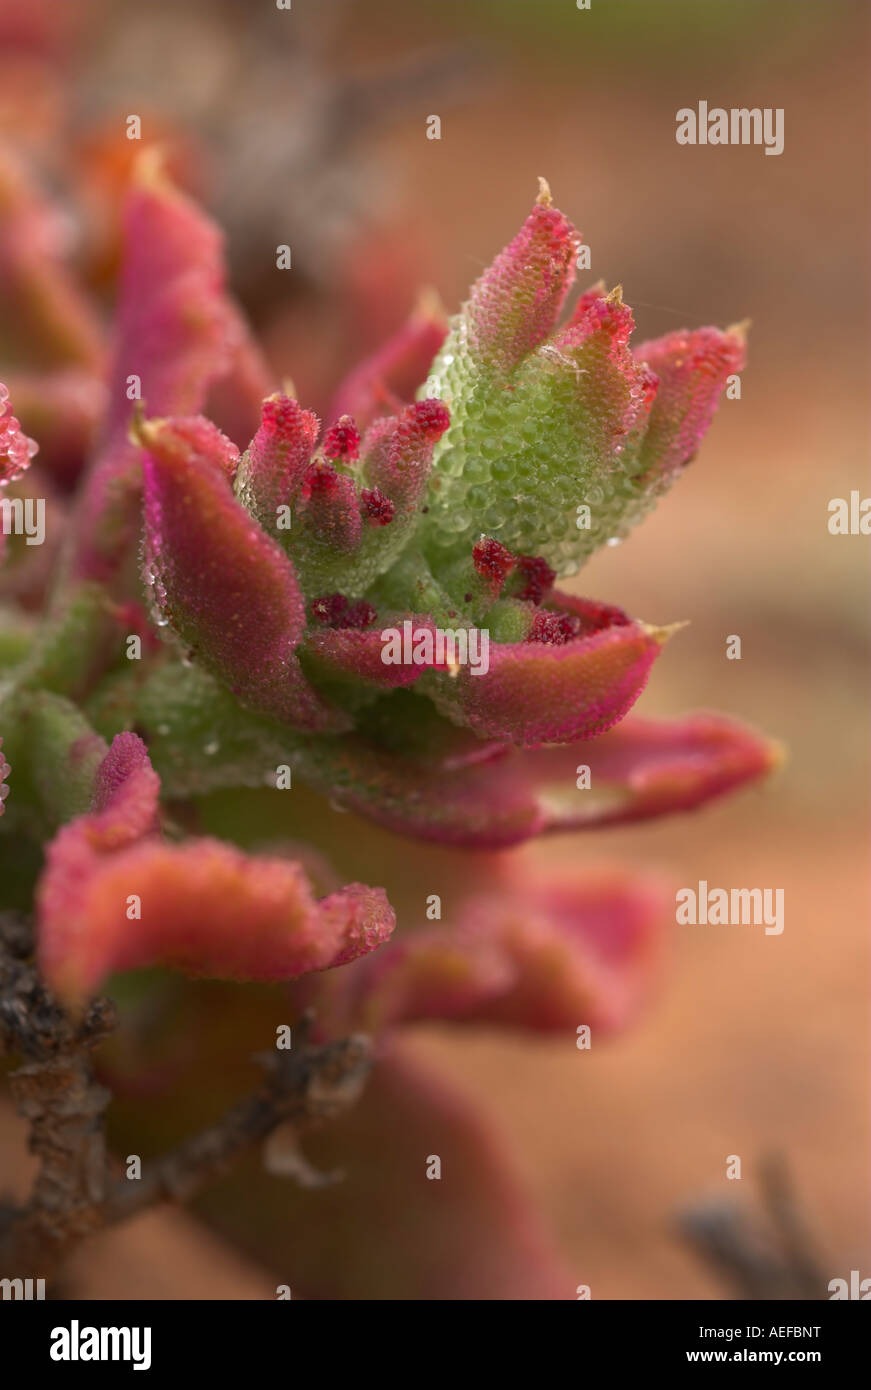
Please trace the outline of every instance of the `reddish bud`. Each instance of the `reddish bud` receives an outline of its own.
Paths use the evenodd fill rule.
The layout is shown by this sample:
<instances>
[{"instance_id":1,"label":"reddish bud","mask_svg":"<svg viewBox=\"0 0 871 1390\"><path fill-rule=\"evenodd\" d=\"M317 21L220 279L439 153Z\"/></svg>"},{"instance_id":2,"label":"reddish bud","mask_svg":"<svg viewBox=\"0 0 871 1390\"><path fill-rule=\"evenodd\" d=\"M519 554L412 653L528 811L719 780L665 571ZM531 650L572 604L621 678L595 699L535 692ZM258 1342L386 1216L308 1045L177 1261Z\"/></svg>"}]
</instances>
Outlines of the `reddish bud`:
<instances>
[{"instance_id":1,"label":"reddish bud","mask_svg":"<svg viewBox=\"0 0 871 1390\"><path fill-rule=\"evenodd\" d=\"M496 584L498 593L514 565L515 561L510 551L500 542L492 538L482 538L474 545L472 553L475 569L481 577Z\"/></svg>"},{"instance_id":2,"label":"reddish bud","mask_svg":"<svg viewBox=\"0 0 871 1390\"><path fill-rule=\"evenodd\" d=\"M339 592L317 598L312 601L310 608L312 620L319 624L327 626L338 626L338 620L348 607L348 598Z\"/></svg>"},{"instance_id":3,"label":"reddish bud","mask_svg":"<svg viewBox=\"0 0 871 1390\"><path fill-rule=\"evenodd\" d=\"M445 432L448 428L450 423L450 413L448 408L442 400L432 398L417 402L412 408L416 422L420 430L429 441L436 442Z\"/></svg>"},{"instance_id":4,"label":"reddish bud","mask_svg":"<svg viewBox=\"0 0 871 1390\"><path fill-rule=\"evenodd\" d=\"M367 629L375 620L377 612L373 605L364 600L359 600L353 603L344 595L339 592L317 598L311 603L310 610L313 621L323 626L338 629Z\"/></svg>"},{"instance_id":5,"label":"reddish bud","mask_svg":"<svg viewBox=\"0 0 871 1390\"><path fill-rule=\"evenodd\" d=\"M539 605L553 587L556 575L543 557L527 556L519 556L514 560L519 583L519 587L516 596Z\"/></svg>"},{"instance_id":6,"label":"reddish bud","mask_svg":"<svg viewBox=\"0 0 871 1390\"><path fill-rule=\"evenodd\" d=\"M361 490L361 509L364 517L370 522L379 526L387 525L392 521L395 514L395 503L376 487L371 489L365 488Z\"/></svg>"},{"instance_id":7,"label":"reddish bud","mask_svg":"<svg viewBox=\"0 0 871 1390\"><path fill-rule=\"evenodd\" d=\"M317 461L306 472L300 492L299 509L314 537L340 551L353 551L359 543L362 527L357 490L352 478L337 471L331 463Z\"/></svg>"},{"instance_id":8,"label":"reddish bud","mask_svg":"<svg viewBox=\"0 0 871 1390\"><path fill-rule=\"evenodd\" d=\"M377 611L371 603L361 599L349 605L337 626L344 629L351 628L362 630L372 626L377 616Z\"/></svg>"},{"instance_id":9,"label":"reddish bud","mask_svg":"<svg viewBox=\"0 0 871 1390\"><path fill-rule=\"evenodd\" d=\"M359 449L361 437L353 418L349 415L344 415L328 429L323 442L323 453L327 459L339 458L347 462L355 461L359 456Z\"/></svg>"},{"instance_id":10,"label":"reddish bud","mask_svg":"<svg viewBox=\"0 0 871 1390\"><path fill-rule=\"evenodd\" d=\"M539 610L534 617L527 641L555 645L562 645L578 636L581 630L581 621L577 616L563 613L552 613Z\"/></svg>"}]
</instances>

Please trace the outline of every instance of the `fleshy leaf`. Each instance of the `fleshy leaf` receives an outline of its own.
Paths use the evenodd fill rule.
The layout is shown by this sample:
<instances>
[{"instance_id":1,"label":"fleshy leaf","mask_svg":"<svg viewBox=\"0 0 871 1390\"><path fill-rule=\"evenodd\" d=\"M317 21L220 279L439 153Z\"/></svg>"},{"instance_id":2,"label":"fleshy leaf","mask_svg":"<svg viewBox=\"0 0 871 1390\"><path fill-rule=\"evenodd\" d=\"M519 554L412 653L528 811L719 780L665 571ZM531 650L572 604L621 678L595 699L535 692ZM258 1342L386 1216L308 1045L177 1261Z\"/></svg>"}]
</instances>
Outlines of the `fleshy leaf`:
<instances>
[{"instance_id":1,"label":"fleshy leaf","mask_svg":"<svg viewBox=\"0 0 871 1390\"><path fill-rule=\"evenodd\" d=\"M151 754L169 795L184 796L222 787L261 786L277 762L290 761L303 779L338 803L397 832L422 839L480 848L503 848L549 832L569 831L687 811L769 775L783 759L779 746L738 721L716 713L699 713L672 720L629 717L601 737L552 748L517 749L499 740L486 742L438 717L429 702L408 690L385 695L373 709L371 732L314 739L295 734L285 726L234 709L232 698L204 672L168 665L131 692L115 713L108 691L103 717L94 721L110 733L119 717L146 730ZM590 767L590 787L578 786L580 768ZM203 748L215 746L214 756L203 756Z\"/></svg>"},{"instance_id":2,"label":"fleshy leaf","mask_svg":"<svg viewBox=\"0 0 871 1390\"><path fill-rule=\"evenodd\" d=\"M325 984L337 1014L331 1026L343 1031L352 1026L378 1033L387 1027L427 1019L490 1024L550 1032L574 1032L585 1023L599 1036L621 1029L630 1021L648 986L658 958L667 899L661 886L613 872L582 876L573 871L538 879L529 869L462 903L455 923L405 931L371 961Z\"/></svg>"},{"instance_id":3,"label":"fleshy leaf","mask_svg":"<svg viewBox=\"0 0 871 1390\"><path fill-rule=\"evenodd\" d=\"M389 628L401 632L405 622L410 622L415 638L428 631L435 639L436 627L431 621L412 614L403 614L379 621L378 626L361 631L350 627L336 627L308 630L304 651L318 661L318 669L328 676L355 679L364 684L386 690L411 685L436 664L384 662L385 642L383 633Z\"/></svg>"},{"instance_id":4,"label":"fleshy leaf","mask_svg":"<svg viewBox=\"0 0 871 1390\"><path fill-rule=\"evenodd\" d=\"M116 849L131 843L157 828L158 818L159 779L150 762L145 744L134 733L124 732L115 737L109 750L96 772L91 815L86 818L88 839L93 846L102 850Z\"/></svg>"},{"instance_id":5,"label":"fleshy leaf","mask_svg":"<svg viewBox=\"0 0 871 1390\"><path fill-rule=\"evenodd\" d=\"M45 200L7 148L0 146L0 297L0 354L4 360L30 358L55 365L75 364L95 372L101 370L104 350L102 331L95 311L73 277L66 262L70 238L63 214Z\"/></svg>"},{"instance_id":6,"label":"fleshy leaf","mask_svg":"<svg viewBox=\"0 0 871 1390\"><path fill-rule=\"evenodd\" d=\"M109 580L136 544L139 527L140 455L127 435L133 400L141 398L151 415L191 415L203 408L209 388L233 373L244 353L243 329L237 311L224 294L221 236L200 210L166 180L151 151L141 158L124 213L124 249L116 344L110 376L109 415L104 438L80 499L73 576ZM246 357L246 389L264 394L265 386L255 378Z\"/></svg>"},{"instance_id":7,"label":"fleshy leaf","mask_svg":"<svg viewBox=\"0 0 871 1390\"><path fill-rule=\"evenodd\" d=\"M339 801L395 831L421 838L480 848L506 847L545 833L585 829L687 811L767 776L782 759L780 748L737 721L715 714L701 713L674 720L628 719L597 739L561 747L519 750L497 743L483 744L459 731L441 737L420 711L421 749L395 751L352 735L294 755L301 774ZM590 788L577 785L581 767L590 767ZM402 728L401 712L397 707L390 720ZM401 698L421 702L408 693Z\"/></svg>"},{"instance_id":8,"label":"fleshy leaf","mask_svg":"<svg viewBox=\"0 0 871 1390\"><path fill-rule=\"evenodd\" d=\"M621 613L619 619L590 633L559 642L534 640L512 643L489 643L489 671L478 675L470 664L462 667L452 676L429 676L426 689L443 712L472 729L481 738L507 740L517 744L561 743L598 736L623 718L645 686L650 669L670 631L628 621ZM584 603L560 594L553 599L567 609Z\"/></svg>"},{"instance_id":9,"label":"fleshy leaf","mask_svg":"<svg viewBox=\"0 0 871 1390\"><path fill-rule=\"evenodd\" d=\"M574 829L643 820L693 809L770 774L781 765L784 755L781 746L734 719L720 713L698 712L675 719L659 720L632 716L595 742L570 749L538 749L526 754L529 779L539 782L539 798L550 828ZM577 791L570 764L574 758L590 768L590 788Z\"/></svg>"},{"instance_id":10,"label":"fleshy leaf","mask_svg":"<svg viewBox=\"0 0 871 1390\"><path fill-rule=\"evenodd\" d=\"M146 452L144 467L146 549L145 578L152 590L159 622L168 623L196 659L222 679L242 703L303 728L339 728L346 722L340 712L329 710L302 674L295 651L305 626L304 601L291 563L280 546L255 523L233 495L219 448L208 455L191 446L190 430L173 422L140 423L139 439Z\"/></svg>"},{"instance_id":11,"label":"fleshy leaf","mask_svg":"<svg viewBox=\"0 0 871 1390\"><path fill-rule=\"evenodd\" d=\"M317 546L321 553L322 564L319 568L311 563L311 545L300 547L298 537L294 537L293 551L304 574L314 572L317 577L310 578L308 588L334 576L334 560L358 549L363 532L363 523L357 486L353 478L325 461L312 465L303 482L297 501L297 511L305 539Z\"/></svg>"},{"instance_id":12,"label":"fleshy leaf","mask_svg":"<svg viewBox=\"0 0 871 1390\"><path fill-rule=\"evenodd\" d=\"M293 862L272 857L247 855L222 842L202 837L176 846L149 839L112 855L92 857L87 853L78 824L64 828L48 850L46 869L38 891L40 967L52 988L65 1000L80 1002L93 993L109 973L158 964L176 968L194 976L266 981L287 980L308 972L343 964L376 947L393 929L393 916L383 890L354 883L317 902L302 868ZM141 903L141 917L131 921L131 899Z\"/></svg>"},{"instance_id":13,"label":"fleshy leaf","mask_svg":"<svg viewBox=\"0 0 871 1390\"><path fill-rule=\"evenodd\" d=\"M640 448L639 462L645 485L654 484L659 492L693 459L708 428L729 375L740 372L746 361L746 342L743 325L724 332L710 326L693 331L682 330L642 344L635 351L635 356L656 374L658 386L648 428Z\"/></svg>"},{"instance_id":14,"label":"fleshy leaf","mask_svg":"<svg viewBox=\"0 0 871 1390\"><path fill-rule=\"evenodd\" d=\"M543 181L540 196L518 234L477 281L462 312L468 336L468 354L480 367L506 378L553 330L574 276L575 262L580 242L579 234L565 216L552 206L548 186Z\"/></svg>"},{"instance_id":15,"label":"fleshy leaf","mask_svg":"<svg viewBox=\"0 0 871 1390\"><path fill-rule=\"evenodd\" d=\"M265 530L274 536L278 533L279 507L293 504L310 463L320 426L317 416L301 408L296 400L286 395L276 394L263 401L261 424L243 457L236 477L235 488L240 501Z\"/></svg>"},{"instance_id":16,"label":"fleshy leaf","mask_svg":"<svg viewBox=\"0 0 871 1390\"><path fill-rule=\"evenodd\" d=\"M516 372L509 391L485 381L472 389L462 376L463 340L449 341L433 368L432 385L442 390L452 406L452 426L436 453L428 503L427 531L441 552L467 551L483 530L515 552L541 554L559 574L573 573L586 555L617 532L623 511L644 493L636 479L638 443L647 421L656 385L652 372L634 358L628 346L634 319L619 290L606 294L597 290L583 297L572 322L525 359Z\"/></svg>"},{"instance_id":17,"label":"fleshy leaf","mask_svg":"<svg viewBox=\"0 0 871 1390\"><path fill-rule=\"evenodd\" d=\"M37 895L39 964L50 986L68 1003L81 1004L111 972L158 964L176 967L191 975L271 982L347 963L375 948L390 935L396 922L383 890L353 883L317 902L301 864L272 856L249 856L232 846L204 837L175 845L155 836L159 784L141 740L131 733L120 734L95 772L92 810L66 825L49 845Z\"/></svg>"}]
</instances>

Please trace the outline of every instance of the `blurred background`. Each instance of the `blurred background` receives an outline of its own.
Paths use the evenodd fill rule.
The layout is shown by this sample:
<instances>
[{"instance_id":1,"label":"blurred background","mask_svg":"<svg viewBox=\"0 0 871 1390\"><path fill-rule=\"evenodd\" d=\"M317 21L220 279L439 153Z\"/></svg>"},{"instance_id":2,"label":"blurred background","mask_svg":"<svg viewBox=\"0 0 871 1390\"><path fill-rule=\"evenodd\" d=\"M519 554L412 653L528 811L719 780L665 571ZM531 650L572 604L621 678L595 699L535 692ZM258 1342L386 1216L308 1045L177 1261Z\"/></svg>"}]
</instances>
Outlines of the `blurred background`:
<instances>
[{"instance_id":1,"label":"blurred background","mask_svg":"<svg viewBox=\"0 0 871 1390\"><path fill-rule=\"evenodd\" d=\"M676 1214L700 1200L729 1198L753 1217L759 1166L772 1153L786 1159L829 1277L869 1274L869 568L867 538L828 535L828 500L869 490L869 7L861 0L593 0L588 12L568 0L300 0L292 4L113 0L0 0L0 128L31 152L49 186L85 188L84 214L67 231L97 294L110 283L118 252L108 211L135 146L124 136L127 115L141 116L144 137L165 140L176 175L207 203L226 230L234 286L255 322L277 372L291 374L303 403L322 409L341 374L403 321L421 285L435 286L449 311L526 215L542 174L592 250L591 281L621 282L642 339L682 327L753 319L741 401L725 401L699 457L664 504L624 546L598 555L571 586L655 623L690 620L662 657L639 709L664 715L707 706L730 711L784 742L789 760L773 782L689 818L550 840L522 853L537 861L648 867L673 884L783 887L787 927L779 938L754 929L675 928L660 992L631 1031L588 1055L558 1042L435 1027L416 1030L410 1047L486 1115L573 1275L599 1298L721 1298L728 1290L677 1234ZM122 1273L132 1296L257 1297L268 1284L252 1257L182 1215L157 1214L81 1253L73 1277L84 1296L107 1296ZM698 104L784 108L785 152L769 158L761 147L679 147L674 140L676 110ZM350 823L334 817L339 871L355 864ZM293 274L274 270L277 244L292 246ZM743 1156L743 1181L724 1181L728 1154ZM742 660L726 660L726 638L741 636ZM441 140L426 139L427 117L441 117Z\"/></svg>"}]
</instances>

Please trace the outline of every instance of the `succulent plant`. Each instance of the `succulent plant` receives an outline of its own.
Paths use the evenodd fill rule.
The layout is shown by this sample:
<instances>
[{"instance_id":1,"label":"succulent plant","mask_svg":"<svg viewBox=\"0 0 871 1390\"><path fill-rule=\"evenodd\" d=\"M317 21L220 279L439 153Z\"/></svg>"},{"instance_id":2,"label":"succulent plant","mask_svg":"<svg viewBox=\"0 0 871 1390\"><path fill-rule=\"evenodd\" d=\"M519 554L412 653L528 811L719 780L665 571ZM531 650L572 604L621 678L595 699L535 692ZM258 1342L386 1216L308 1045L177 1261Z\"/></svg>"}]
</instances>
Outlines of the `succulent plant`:
<instances>
[{"instance_id":1,"label":"succulent plant","mask_svg":"<svg viewBox=\"0 0 871 1390\"><path fill-rule=\"evenodd\" d=\"M264 982L305 979L298 1001L315 1002L323 1035L361 1028L378 1038L415 1019L438 1018L560 1032L590 1022L604 1032L624 1025L643 996L662 932L662 895L632 876L518 873L500 863L448 921L392 935L397 920L383 887L352 883L317 897L318 872L283 848L257 854L188 827L197 798L220 789L312 786L332 801L402 835L489 855L551 830L577 830L690 809L766 774L777 752L764 737L717 713L667 720L626 718L672 630L556 587L599 546L626 536L695 455L728 377L744 365L743 331L700 328L630 348L633 319L620 291L586 290L559 326L575 274L579 236L543 187L529 216L450 321L425 298L396 337L340 384L326 422L274 383L224 285L220 237L205 215L144 156L127 198L120 289L111 351L95 336L92 313L58 258L40 269L23 255L5 262L34 341L66 344L47 370L6 376L31 398L80 370L93 383L107 356L107 408L92 455L68 501L74 391L41 409L54 426L25 484L55 486L63 524L42 616L7 602L0 625L3 798L0 849L10 866L24 844L37 847L41 862L22 856L18 907L33 878L36 957L43 979L63 1004L80 1010L112 973L163 964L191 975ZM13 492L33 451L0 391L0 469ZM472 637L486 638L487 661L476 668L459 655ZM33 561L14 534L6 547L10 575ZM389 633L408 639L397 660L384 660ZM15 184L19 221L28 196Z\"/></svg>"}]
</instances>

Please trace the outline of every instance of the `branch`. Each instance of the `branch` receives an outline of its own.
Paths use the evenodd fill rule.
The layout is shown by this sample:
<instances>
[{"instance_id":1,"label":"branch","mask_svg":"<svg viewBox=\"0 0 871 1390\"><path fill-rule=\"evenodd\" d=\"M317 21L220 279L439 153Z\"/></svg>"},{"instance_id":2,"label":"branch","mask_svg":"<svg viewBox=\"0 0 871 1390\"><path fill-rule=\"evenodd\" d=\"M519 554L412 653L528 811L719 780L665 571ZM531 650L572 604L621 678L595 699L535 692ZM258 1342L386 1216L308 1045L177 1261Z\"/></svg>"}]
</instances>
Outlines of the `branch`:
<instances>
[{"instance_id":1,"label":"branch","mask_svg":"<svg viewBox=\"0 0 871 1390\"><path fill-rule=\"evenodd\" d=\"M300 1128L335 1116L357 1101L371 1064L369 1041L361 1034L315 1047L305 1042L301 1049L259 1055L257 1059L267 1073L262 1089L233 1106L219 1121L152 1164L149 1172L136 1182L120 1179L105 1204L107 1220L114 1222L163 1200L187 1201L230 1166L245 1151L267 1139L280 1126L287 1124ZM297 1036L310 1027L310 1020L304 1020L303 1029L296 1027Z\"/></svg>"},{"instance_id":2,"label":"branch","mask_svg":"<svg viewBox=\"0 0 871 1390\"><path fill-rule=\"evenodd\" d=\"M725 1202L700 1204L682 1213L679 1217L680 1231L702 1258L734 1289L738 1298L757 1301L818 1300L827 1297L826 1281L801 1214L785 1161L777 1156L768 1156L761 1165L759 1185L770 1230L766 1233L749 1221L743 1211Z\"/></svg>"},{"instance_id":3,"label":"branch","mask_svg":"<svg viewBox=\"0 0 871 1390\"><path fill-rule=\"evenodd\" d=\"M103 1119L111 1094L95 1081L90 1051L116 1027L115 1008L107 998L93 1001L85 1015L76 1020L64 1012L41 983L30 955L33 946L26 922L15 914L0 913L0 1046L26 1060L9 1078L17 1109L30 1123L30 1147L41 1163L27 1206L19 1211L0 1210L0 1265L10 1276L51 1279L69 1250L89 1233L128 1218L161 1201L189 1199L230 1166L244 1151L265 1141L283 1126L291 1128L291 1146L298 1130L336 1115L356 1101L371 1065L370 1042L360 1035L316 1046L309 1041L313 1016L307 1014L295 1029L296 1049L266 1053L257 1058L266 1075L261 1089L234 1105L220 1120L153 1163L138 1181L114 1178L106 1150ZM285 1170L311 1182L311 1171L301 1158Z\"/></svg>"},{"instance_id":4,"label":"branch","mask_svg":"<svg viewBox=\"0 0 871 1390\"><path fill-rule=\"evenodd\" d=\"M28 958L31 947L30 934L25 922L11 913L0 916L0 1039L4 1050L25 1057L25 1064L9 1074L9 1084L18 1112L30 1122L30 1149L41 1161L29 1203L24 1211L7 1217L6 1239L0 1247L3 1263L13 1269L16 1277L50 1277L67 1247L99 1226L107 1169L102 1118L111 1096L94 1078L90 1052L116 1025L114 1006L107 999L94 1000L81 1019L71 1019L53 1000Z\"/></svg>"}]
</instances>

